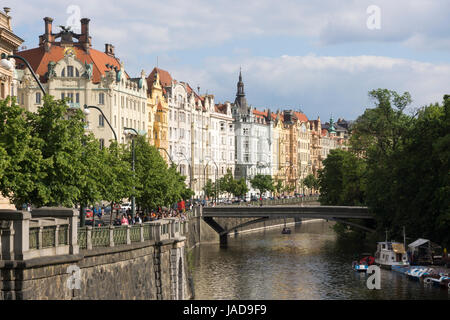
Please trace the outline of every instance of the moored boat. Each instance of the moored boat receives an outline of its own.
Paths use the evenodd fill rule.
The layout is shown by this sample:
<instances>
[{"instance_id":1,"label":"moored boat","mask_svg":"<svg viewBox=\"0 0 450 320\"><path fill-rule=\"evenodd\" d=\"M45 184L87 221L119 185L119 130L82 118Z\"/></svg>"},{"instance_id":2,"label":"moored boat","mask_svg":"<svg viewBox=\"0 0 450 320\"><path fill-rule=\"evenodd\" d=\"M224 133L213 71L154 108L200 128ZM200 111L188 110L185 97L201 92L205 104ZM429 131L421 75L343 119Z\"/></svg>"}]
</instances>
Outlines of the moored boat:
<instances>
[{"instance_id":1,"label":"moored boat","mask_svg":"<svg viewBox=\"0 0 450 320\"><path fill-rule=\"evenodd\" d=\"M373 264L375 259L369 254L363 254L363 258L362 258L358 261L353 261L352 264L352 268L356 271L361 272L365 272L367 271L369 266Z\"/></svg>"},{"instance_id":2,"label":"moored boat","mask_svg":"<svg viewBox=\"0 0 450 320\"><path fill-rule=\"evenodd\" d=\"M402 243L387 241L377 243L377 250L375 256L375 263L380 266L384 268L390 269L394 266L409 266L407 255L403 244Z\"/></svg>"},{"instance_id":3,"label":"moored boat","mask_svg":"<svg viewBox=\"0 0 450 320\"><path fill-rule=\"evenodd\" d=\"M431 268L424 267L420 266L416 266L418 267L411 267L405 274L407 275L409 279L416 280L421 280L430 275L431 273L432 275L433 269Z\"/></svg>"}]
</instances>

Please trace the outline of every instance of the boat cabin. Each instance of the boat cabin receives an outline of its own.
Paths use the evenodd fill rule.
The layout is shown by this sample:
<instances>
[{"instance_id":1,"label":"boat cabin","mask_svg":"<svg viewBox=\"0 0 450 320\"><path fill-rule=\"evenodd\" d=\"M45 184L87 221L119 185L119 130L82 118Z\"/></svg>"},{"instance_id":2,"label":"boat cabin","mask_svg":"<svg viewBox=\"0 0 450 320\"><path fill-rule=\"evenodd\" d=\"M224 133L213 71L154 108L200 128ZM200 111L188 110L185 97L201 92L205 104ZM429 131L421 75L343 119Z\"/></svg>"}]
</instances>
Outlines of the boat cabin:
<instances>
[{"instance_id":1,"label":"boat cabin","mask_svg":"<svg viewBox=\"0 0 450 320\"><path fill-rule=\"evenodd\" d=\"M386 241L384 242L379 242L377 245L377 250L375 256L375 263L380 265L383 267L402 266L409 265L407 256L404 245L402 243Z\"/></svg>"}]
</instances>

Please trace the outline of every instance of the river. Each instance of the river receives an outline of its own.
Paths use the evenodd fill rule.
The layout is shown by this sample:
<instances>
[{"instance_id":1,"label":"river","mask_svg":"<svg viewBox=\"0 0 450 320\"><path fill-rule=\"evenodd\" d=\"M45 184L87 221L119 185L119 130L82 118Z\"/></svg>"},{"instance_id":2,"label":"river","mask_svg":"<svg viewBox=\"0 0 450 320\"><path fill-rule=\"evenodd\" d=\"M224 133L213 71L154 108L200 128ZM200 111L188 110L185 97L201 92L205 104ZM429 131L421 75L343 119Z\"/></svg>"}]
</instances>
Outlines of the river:
<instances>
[{"instance_id":1,"label":"river","mask_svg":"<svg viewBox=\"0 0 450 320\"><path fill-rule=\"evenodd\" d=\"M310 222L304 222L300 225L291 226L292 233L288 235L281 234L280 229L274 229L242 234L229 238L227 248L220 248L219 244L201 244L192 250L192 274L196 300L256 300L260 299L289 300L309 299L322 300L339 299L343 300L366 299L450 299L450 290L425 285L408 279L403 275L387 270L381 270L381 290L369 290L366 285L367 276L363 273L357 273L350 268L356 253L373 252L375 246L338 242L330 223L321 220Z\"/></svg>"}]
</instances>

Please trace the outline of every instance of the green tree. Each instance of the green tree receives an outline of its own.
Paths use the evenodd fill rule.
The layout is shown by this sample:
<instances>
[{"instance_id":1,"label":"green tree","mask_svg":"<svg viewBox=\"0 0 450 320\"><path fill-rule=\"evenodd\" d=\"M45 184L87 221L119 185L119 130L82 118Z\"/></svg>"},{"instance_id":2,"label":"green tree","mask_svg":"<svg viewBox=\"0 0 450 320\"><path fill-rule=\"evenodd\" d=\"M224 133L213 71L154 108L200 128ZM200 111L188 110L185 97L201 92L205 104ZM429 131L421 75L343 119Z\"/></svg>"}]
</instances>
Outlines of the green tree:
<instances>
[{"instance_id":1,"label":"green tree","mask_svg":"<svg viewBox=\"0 0 450 320\"><path fill-rule=\"evenodd\" d=\"M215 198L216 196L216 185L211 181L213 180L209 179L208 180L205 185L203 189L205 196L209 198Z\"/></svg>"},{"instance_id":2,"label":"green tree","mask_svg":"<svg viewBox=\"0 0 450 320\"><path fill-rule=\"evenodd\" d=\"M304 186L305 186L309 189L318 189L319 185L318 180L313 174L309 174L308 176L304 178L302 182Z\"/></svg>"},{"instance_id":3,"label":"green tree","mask_svg":"<svg viewBox=\"0 0 450 320\"><path fill-rule=\"evenodd\" d=\"M271 191L272 192L274 191L274 187L272 177L268 175L257 174L250 180L251 186L255 189L259 191L260 196L267 191Z\"/></svg>"},{"instance_id":4,"label":"green tree","mask_svg":"<svg viewBox=\"0 0 450 320\"><path fill-rule=\"evenodd\" d=\"M320 201L322 205L360 205L364 204L365 198L365 163L363 159L360 159L350 152L334 148L323 162L324 168L319 171Z\"/></svg>"},{"instance_id":5,"label":"green tree","mask_svg":"<svg viewBox=\"0 0 450 320\"><path fill-rule=\"evenodd\" d=\"M231 193L235 196L237 197L241 197L245 196L248 191L249 191L245 178L241 178L237 180L234 180Z\"/></svg>"},{"instance_id":6,"label":"green tree","mask_svg":"<svg viewBox=\"0 0 450 320\"><path fill-rule=\"evenodd\" d=\"M123 198L128 198L133 192L132 186L138 184L137 180L133 176L131 165L126 152L123 146L119 147L117 142L111 142L109 147L103 149L103 157L104 161L103 172L99 177L102 184L102 199L109 202L111 205L111 211L113 208L113 204L121 202ZM112 220L112 213L111 218Z\"/></svg>"},{"instance_id":7,"label":"green tree","mask_svg":"<svg viewBox=\"0 0 450 320\"><path fill-rule=\"evenodd\" d=\"M50 96L45 96L43 106L35 113L26 112L13 102L8 107L9 99L1 103L2 110L1 145L8 155L9 163L9 168L2 177L1 188L4 195L10 197L15 204L19 205L28 202L38 206L73 206L81 197L82 191L88 186L90 170L86 170L87 163L83 161L83 154L86 150L83 145L84 133L84 114L79 110L69 111L64 100L55 100Z\"/></svg>"},{"instance_id":8,"label":"green tree","mask_svg":"<svg viewBox=\"0 0 450 320\"><path fill-rule=\"evenodd\" d=\"M274 189L275 191L278 195L282 192L283 188L283 180L281 179L277 179L274 185Z\"/></svg>"},{"instance_id":9,"label":"green tree","mask_svg":"<svg viewBox=\"0 0 450 320\"><path fill-rule=\"evenodd\" d=\"M36 138L33 134L33 129L29 124L29 113L25 111L17 104L15 100L8 98L0 101L0 188L3 196L8 197L17 206L31 202L34 195L40 198L45 198L49 197L49 190L38 181L46 175L42 170L43 162L43 156L41 150L34 147L37 143Z\"/></svg>"}]
</instances>

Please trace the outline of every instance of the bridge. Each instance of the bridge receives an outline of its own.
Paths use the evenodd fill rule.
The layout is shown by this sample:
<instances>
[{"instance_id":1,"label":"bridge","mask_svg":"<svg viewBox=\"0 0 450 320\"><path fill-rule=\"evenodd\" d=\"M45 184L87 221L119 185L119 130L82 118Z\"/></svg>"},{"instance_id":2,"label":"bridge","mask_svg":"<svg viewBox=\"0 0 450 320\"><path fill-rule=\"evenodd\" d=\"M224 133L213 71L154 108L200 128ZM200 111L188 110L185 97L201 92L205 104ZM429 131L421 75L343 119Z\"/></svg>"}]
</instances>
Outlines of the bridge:
<instances>
[{"instance_id":1,"label":"bridge","mask_svg":"<svg viewBox=\"0 0 450 320\"><path fill-rule=\"evenodd\" d=\"M346 219L374 219L374 216L369 212L367 207L349 206L295 206L291 205L287 206L236 206L230 205L228 206L206 207L198 207L201 216L206 223L220 235L220 244L226 244L229 233L248 225L272 219L295 218L299 219L306 218L311 218L332 220L354 226L362 229L371 232L375 230L356 224ZM223 228L214 218L255 218L247 221L227 229Z\"/></svg>"}]
</instances>

